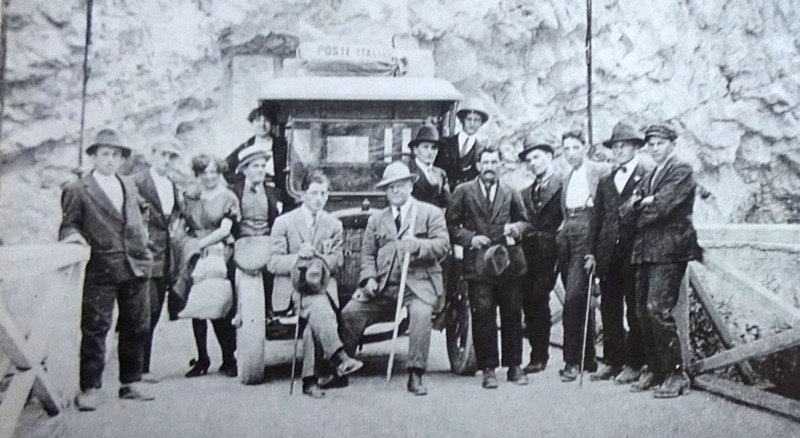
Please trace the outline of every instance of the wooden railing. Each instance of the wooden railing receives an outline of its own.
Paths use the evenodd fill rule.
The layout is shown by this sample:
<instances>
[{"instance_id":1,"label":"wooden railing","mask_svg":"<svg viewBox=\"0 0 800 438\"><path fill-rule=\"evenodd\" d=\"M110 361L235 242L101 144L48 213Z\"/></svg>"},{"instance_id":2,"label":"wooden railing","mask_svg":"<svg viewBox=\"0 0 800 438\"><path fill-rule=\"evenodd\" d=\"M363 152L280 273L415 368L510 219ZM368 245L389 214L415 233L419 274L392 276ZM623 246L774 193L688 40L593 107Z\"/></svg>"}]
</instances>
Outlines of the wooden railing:
<instances>
[{"instance_id":1,"label":"wooden railing","mask_svg":"<svg viewBox=\"0 0 800 438\"><path fill-rule=\"evenodd\" d=\"M63 399L69 400L76 389L74 384L77 380L77 343L84 267L89 257L89 248L74 244L54 244L26 246L0 246L0 348L0 375L4 376L11 371L11 381L0 402L0 438L12 437L23 409L30 395L38 399L48 414L56 416L64 406ZM11 304L22 303L17 309ZM54 379L52 370L58 370Z\"/></svg>"}]
</instances>

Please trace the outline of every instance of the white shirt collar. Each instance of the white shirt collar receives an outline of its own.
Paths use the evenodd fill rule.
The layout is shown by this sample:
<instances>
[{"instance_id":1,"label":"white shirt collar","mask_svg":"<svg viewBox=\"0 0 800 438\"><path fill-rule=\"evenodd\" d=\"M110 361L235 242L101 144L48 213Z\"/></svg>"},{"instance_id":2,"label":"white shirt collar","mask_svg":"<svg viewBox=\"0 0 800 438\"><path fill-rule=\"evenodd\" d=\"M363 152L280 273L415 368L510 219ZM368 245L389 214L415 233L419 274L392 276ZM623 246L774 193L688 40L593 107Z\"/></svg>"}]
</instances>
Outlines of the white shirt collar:
<instances>
[{"instance_id":1,"label":"white shirt collar","mask_svg":"<svg viewBox=\"0 0 800 438\"><path fill-rule=\"evenodd\" d=\"M418 157L415 157L415 162L417 167L421 169L427 174L429 174L432 169L433 165L433 164L428 165L420 161Z\"/></svg>"},{"instance_id":2,"label":"white shirt collar","mask_svg":"<svg viewBox=\"0 0 800 438\"><path fill-rule=\"evenodd\" d=\"M305 203L303 203L300 208L300 210L310 227L314 222L314 213L307 207ZM322 212L317 212L316 217L317 215L317 219L321 213Z\"/></svg>"},{"instance_id":3,"label":"white shirt collar","mask_svg":"<svg viewBox=\"0 0 800 438\"><path fill-rule=\"evenodd\" d=\"M626 173L630 173L635 169L639 162L638 154L632 158L632 159L626 163L622 165L620 165L620 168L625 168L626 172Z\"/></svg>"},{"instance_id":4,"label":"white shirt collar","mask_svg":"<svg viewBox=\"0 0 800 438\"><path fill-rule=\"evenodd\" d=\"M406 202L406 203L400 206L399 209L401 215L401 219L405 221L408 216L409 212L414 201L414 198L410 196ZM393 217L395 217L397 213L398 207L392 206Z\"/></svg>"},{"instance_id":5,"label":"white shirt collar","mask_svg":"<svg viewBox=\"0 0 800 438\"><path fill-rule=\"evenodd\" d=\"M95 170L92 173L96 180L101 181L102 184L110 184L119 183L119 179L118 179L116 174L114 175L109 176Z\"/></svg>"},{"instance_id":6,"label":"white shirt collar","mask_svg":"<svg viewBox=\"0 0 800 438\"><path fill-rule=\"evenodd\" d=\"M466 151L473 147L476 141L475 135L467 135L464 131L460 131L458 135L458 140L459 150L463 149L464 142L467 141L467 146Z\"/></svg>"}]
</instances>

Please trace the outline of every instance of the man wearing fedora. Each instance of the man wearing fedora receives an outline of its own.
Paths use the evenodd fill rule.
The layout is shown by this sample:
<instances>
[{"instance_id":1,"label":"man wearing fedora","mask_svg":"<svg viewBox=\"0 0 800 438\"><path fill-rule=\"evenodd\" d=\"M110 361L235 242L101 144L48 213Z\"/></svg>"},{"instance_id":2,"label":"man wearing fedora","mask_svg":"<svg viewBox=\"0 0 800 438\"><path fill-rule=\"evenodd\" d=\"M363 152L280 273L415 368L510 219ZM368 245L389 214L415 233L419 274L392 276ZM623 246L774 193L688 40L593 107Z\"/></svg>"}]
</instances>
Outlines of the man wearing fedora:
<instances>
[{"instance_id":1,"label":"man wearing fedora","mask_svg":"<svg viewBox=\"0 0 800 438\"><path fill-rule=\"evenodd\" d=\"M598 185L590 231L593 246L590 251L601 286L601 301L600 306L603 330L604 358L605 366L590 377L592 381L613 379L616 384L627 384L636 381L645 362L640 326L636 313L635 285L636 277L635 268L630 262L635 224L621 222L618 208L630 198L649 169L639 159L637 152L644 144L644 140L636 129L624 122L619 122L614 128L610 139L602 143L606 148L610 149L616 166L609 175L601 179ZM628 331L626 336L624 323L626 306Z\"/></svg>"},{"instance_id":2,"label":"man wearing fedora","mask_svg":"<svg viewBox=\"0 0 800 438\"><path fill-rule=\"evenodd\" d=\"M631 388L633 392L645 391L655 388L654 397L659 398L677 397L689 391L690 381L684 370L682 356L682 343L673 314L680 292L680 284L689 261L701 258L692 218L696 187L691 166L674 155L677 133L667 125L653 125L645 130L645 140L657 166L640 181L639 188L620 209L623 216L631 215L636 225L636 233L633 241L631 261L636 267L636 283L637 315L641 324L643 342L647 358L647 370Z\"/></svg>"},{"instance_id":3,"label":"man wearing fedora","mask_svg":"<svg viewBox=\"0 0 800 438\"><path fill-rule=\"evenodd\" d=\"M150 323L150 310L148 284L153 259L148 248L148 230L143 217L141 199L134 183L117 175L119 168L131 153L131 149L123 144L116 132L110 129L103 129L97 135L95 141L85 150L91 159L93 170L81 179L65 187L61 201L63 214L59 232L59 240L87 245L91 248L91 256L86 266L81 314L80 383L81 392L76 398L76 404L81 411L94 411L102 400L100 391L105 363L106 336L111 326L115 300L119 311L118 322L119 398L133 400L154 400L145 392L134 384L142 380L143 354Z\"/></svg>"},{"instance_id":4,"label":"man wearing fedora","mask_svg":"<svg viewBox=\"0 0 800 438\"><path fill-rule=\"evenodd\" d=\"M419 130L416 137L408 144L412 154L412 158L408 164L410 171L418 176L417 180L414 184L412 195L417 200L429 203L441 208L446 208L451 198L451 194L446 173L440 168L435 165L435 160L439 152L445 145L440 139L436 128L429 125L423 125Z\"/></svg>"},{"instance_id":5,"label":"man wearing fedora","mask_svg":"<svg viewBox=\"0 0 800 438\"><path fill-rule=\"evenodd\" d=\"M326 175L320 170L313 170L306 175L301 184L301 206L276 219L271 237L271 247L267 267L275 276L274 289L292 290L292 300L299 316L307 322L303 338L303 393L313 398L322 398L325 394L318 385L317 377L322 369L322 362L329 361L336 366L336 374L341 377L358 370L363 365L346 354L338 333L337 317L334 306L338 306L338 287L333 275L343 265L343 229L341 221L323 209L328 200L330 183ZM314 258L320 260L322 274L319 283L297 278L312 271L311 263Z\"/></svg>"},{"instance_id":6,"label":"man wearing fedora","mask_svg":"<svg viewBox=\"0 0 800 438\"><path fill-rule=\"evenodd\" d=\"M493 149L485 149L477 155L480 177L456 188L446 214L447 224L454 242L464 247L464 275L468 282L470 306L473 320L472 330L478 368L483 370L483 387L489 389L498 388L495 370L501 363L498 356L496 315L498 307L500 311L502 347L502 366L508 367L507 379L519 385L527 384L528 380L521 368L522 344L521 321L521 295L522 279L526 272L526 264L519 240L525 224L528 220L525 208L518 194L497 180L497 169L500 164L500 152Z\"/></svg>"},{"instance_id":7,"label":"man wearing fedora","mask_svg":"<svg viewBox=\"0 0 800 438\"><path fill-rule=\"evenodd\" d=\"M143 381L150 383L157 382L157 378L150 375L150 369L153 335L162 310L167 292L177 279L178 264L175 259L175 252L171 247L172 229L180 217L181 212L180 207L179 192L170 177L175 162L180 156L179 146L170 140L159 140L152 144L149 169L134 176L133 179L148 211L147 222L149 238L148 246L153 257L153 265L149 282L150 304L150 330L145 343L143 361Z\"/></svg>"},{"instance_id":8,"label":"man wearing fedora","mask_svg":"<svg viewBox=\"0 0 800 438\"><path fill-rule=\"evenodd\" d=\"M557 253L556 236L563 219L561 203L562 182L560 177L554 174L552 163L555 148L532 135L524 140L523 151L519 153L519 159L528 166L535 178L533 183L521 190L521 195L529 220L529 225L523 231L522 244L528 265L528 270L522 291L522 301L528 338L531 347L530 362L523 370L527 373L536 373L545 369L549 359L549 347L551 326L550 293L554 288L557 277Z\"/></svg>"},{"instance_id":9,"label":"man wearing fedora","mask_svg":"<svg viewBox=\"0 0 800 438\"><path fill-rule=\"evenodd\" d=\"M416 395L427 395L427 389L422 380L427 364L432 326L432 315L440 310L444 291L440 261L451 251L444 215L441 209L430 204L418 201L411 195L417 175L411 173L403 162L394 162L387 166L376 188L385 190L389 206L370 216L362 240L359 288L341 314L340 334L348 355L353 356L366 327L381 320L393 320L398 298L404 258L407 253L410 257L403 303L407 308L410 319L409 332L410 337L407 364L409 376L407 386L408 391Z\"/></svg>"},{"instance_id":10,"label":"man wearing fedora","mask_svg":"<svg viewBox=\"0 0 800 438\"><path fill-rule=\"evenodd\" d=\"M595 207L596 191L599 180L610 173L610 166L602 163L591 162L586 157L588 149L582 130L573 130L562 135L562 146L564 155L571 168L563 182L562 199L562 206L564 213L564 221L557 237L559 259L558 263L561 276L565 289L565 297L563 309L563 330L564 334L563 351L564 369L560 371L562 381L567 382L574 381L581 370L596 371L597 365L595 357L594 338L594 319L590 311L589 323L585 325L585 319L589 281L589 273L593 265L591 251L593 245L589 234L590 222ZM581 364L583 337L586 333L585 363Z\"/></svg>"},{"instance_id":11,"label":"man wearing fedora","mask_svg":"<svg viewBox=\"0 0 800 438\"><path fill-rule=\"evenodd\" d=\"M477 157L483 146L477 141L476 134L481 127L488 121L489 115L478 98L470 98L460 107L456 114L462 124L462 129L458 134L441 139L444 146L440 148L439 153L434 162L435 166L444 170L450 185L453 189L463 183L475 179L479 174L476 164Z\"/></svg>"}]
</instances>

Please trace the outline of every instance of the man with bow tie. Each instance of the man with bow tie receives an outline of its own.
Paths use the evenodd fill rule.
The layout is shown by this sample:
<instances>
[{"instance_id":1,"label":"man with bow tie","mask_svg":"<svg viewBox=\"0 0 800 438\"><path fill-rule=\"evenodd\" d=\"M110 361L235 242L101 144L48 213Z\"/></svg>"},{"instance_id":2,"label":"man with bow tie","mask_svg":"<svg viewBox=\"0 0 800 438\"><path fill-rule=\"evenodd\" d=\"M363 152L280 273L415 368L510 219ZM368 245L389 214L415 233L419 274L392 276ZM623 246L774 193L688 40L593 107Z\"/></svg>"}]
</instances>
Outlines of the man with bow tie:
<instances>
[{"instance_id":1,"label":"man with bow tie","mask_svg":"<svg viewBox=\"0 0 800 438\"><path fill-rule=\"evenodd\" d=\"M590 252L601 286L601 311L604 339L604 356L605 366L591 377L592 381L613 379L616 384L627 384L636 381L645 362L645 357L640 325L636 313L636 277L635 268L630 262L635 224L621 222L618 208L631 197L649 168L640 162L637 152L644 144L644 140L633 127L621 121L614 128L611 138L602 144L611 150L616 167L608 176L601 179L598 186L590 230L592 245ZM627 305L627 322L629 330L627 334L624 327L625 307Z\"/></svg>"},{"instance_id":2,"label":"man with bow tie","mask_svg":"<svg viewBox=\"0 0 800 438\"><path fill-rule=\"evenodd\" d=\"M524 369L525 373L536 373L545 369L549 359L549 346L551 326L551 313L549 305L550 293L554 288L557 278L557 255L556 236L563 219L561 203L562 182L559 176L554 174L552 163L554 153L554 149L550 144L540 142L535 136L531 135L524 140L523 150L519 155L520 160L526 164L535 176L535 182L521 190L521 196L528 215L530 226L523 231L522 245L528 264L528 272L525 278L522 294L522 301L528 338L531 347L530 362Z\"/></svg>"},{"instance_id":3,"label":"man with bow tie","mask_svg":"<svg viewBox=\"0 0 800 438\"><path fill-rule=\"evenodd\" d=\"M479 174L476 164L478 155L484 147L481 143L477 141L476 135L478 131L488 120L489 116L480 99L472 97L460 106L456 114L462 124L462 129L458 134L440 139L443 144L433 164L444 170L451 188L454 190L458 185L476 178Z\"/></svg>"}]
</instances>

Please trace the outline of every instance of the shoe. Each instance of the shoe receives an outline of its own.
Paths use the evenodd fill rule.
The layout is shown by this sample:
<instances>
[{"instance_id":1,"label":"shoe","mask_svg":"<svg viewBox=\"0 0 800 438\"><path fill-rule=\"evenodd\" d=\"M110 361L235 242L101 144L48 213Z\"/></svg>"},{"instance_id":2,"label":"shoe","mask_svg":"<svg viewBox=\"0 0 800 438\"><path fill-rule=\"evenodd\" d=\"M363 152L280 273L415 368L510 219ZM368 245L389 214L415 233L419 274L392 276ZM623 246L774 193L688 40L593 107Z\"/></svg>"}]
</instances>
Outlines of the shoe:
<instances>
[{"instance_id":1,"label":"shoe","mask_svg":"<svg viewBox=\"0 0 800 438\"><path fill-rule=\"evenodd\" d=\"M238 377L238 367L237 363L235 359L231 361L223 361L222 365L218 368L220 373L227 377Z\"/></svg>"},{"instance_id":2,"label":"shoe","mask_svg":"<svg viewBox=\"0 0 800 438\"><path fill-rule=\"evenodd\" d=\"M498 388L498 382L496 377L495 370L491 368L488 368L483 371L483 381L482 386L486 389L494 389Z\"/></svg>"},{"instance_id":3,"label":"shoe","mask_svg":"<svg viewBox=\"0 0 800 438\"><path fill-rule=\"evenodd\" d=\"M612 380L622 371L622 367L616 366L605 365L601 370L595 373L590 376L590 381L597 381Z\"/></svg>"},{"instance_id":4,"label":"shoe","mask_svg":"<svg viewBox=\"0 0 800 438\"><path fill-rule=\"evenodd\" d=\"M207 358L204 359L202 358L200 359L193 359L188 363L192 367L185 375L185 377L190 378L196 377L207 374L210 364L210 360Z\"/></svg>"},{"instance_id":5,"label":"shoe","mask_svg":"<svg viewBox=\"0 0 800 438\"><path fill-rule=\"evenodd\" d=\"M102 395L99 388L90 388L83 391L75 397L75 403L79 411L86 412L95 411L102 401Z\"/></svg>"},{"instance_id":6,"label":"shoe","mask_svg":"<svg viewBox=\"0 0 800 438\"><path fill-rule=\"evenodd\" d=\"M598 368L598 363L596 359L592 359L592 360L588 362L584 362L584 371L591 373L597 372Z\"/></svg>"},{"instance_id":7,"label":"shoe","mask_svg":"<svg viewBox=\"0 0 800 438\"><path fill-rule=\"evenodd\" d=\"M150 373L144 373L141 382L144 383L151 384L155 384L160 383L162 379Z\"/></svg>"},{"instance_id":8,"label":"shoe","mask_svg":"<svg viewBox=\"0 0 800 438\"><path fill-rule=\"evenodd\" d=\"M644 368L637 382L633 383L630 388L630 392L644 392L649 390L653 390L660 386L663 381L663 377Z\"/></svg>"},{"instance_id":9,"label":"shoe","mask_svg":"<svg viewBox=\"0 0 800 438\"><path fill-rule=\"evenodd\" d=\"M149 401L155 400L155 397L130 385L122 385L119 390L118 394L120 399L128 400Z\"/></svg>"},{"instance_id":10,"label":"shoe","mask_svg":"<svg viewBox=\"0 0 800 438\"><path fill-rule=\"evenodd\" d=\"M567 364L564 369L560 371L561 379L562 382L571 382L577 379L579 372L579 366L574 364L572 365Z\"/></svg>"},{"instance_id":11,"label":"shoe","mask_svg":"<svg viewBox=\"0 0 800 438\"><path fill-rule=\"evenodd\" d=\"M427 388L425 386L422 380L422 371L418 370L410 370L407 385L407 390L415 395L420 396L424 396L428 394Z\"/></svg>"},{"instance_id":12,"label":"shoe","mask_svg":"<svg viewBox=\"0 0 800 438\"><path fill-rule=\"evenodd\" d=\"M542 362L536 362L532 361L522 370L527 374L531 374L540 372L545 370L547 363L546 361Z\"/></svg>"},{"instance_id":13,"label":"shoe","mask_svg":"<svg viewBox=\"0 0 800 438\"><path fill-rule=\"evenodd\" d=\"M349 378L346 376L338 376L334 374L330 374L319 379L319 385L321 389L329 389L344 388L349 386Z\"/></svg>"},{"instance_id":14,"label":"shoe","mask_svg":"<svg viewBox=\"0 0 800 438\"><path fill-rule=\"evenodd\" d=\"M346 356L344 360L336 367L336 373L339 377L348 375L358 370L363 367L363 362Z\"/></svg>"},{"instance_id":15,"label":"shoe","mask_svg":"<svg viewBox=\"0 0 800 438\"><path fill-rule=\"evenodd\" d=\"M326 394L324 390L320 388L320 387L316 381L312 383L306 383L304 382L302 390L303 394L307 395L313 399L320 399L325 398Z\"/></svg>"},{"instance_id":16,"label":"shoe","mask_svg":"<svg viewBox=\"0 0 800 438\"><path fill-rule=\"evenodd\" d=\"M507 374L507 380L521 386L527 385L529 384L529 380L525 372L518 365L514 365L509 367Z\"/></svg>"},{"instance_id":17,"label":"shoe","mask_svg":"<svg viewBox=\"0 0 800 438\"><path fill-rule=\"evenodd\" d=\"M689 393L690 384L690 380L686 372L678 371L669 374L662 384L654 391L653 398L674 398Z\"/></svg>"},{"instance_id":18,"label":"shoe","mask_svg":"<svg viewBox=\"0 0 800 438\"><path fill-rule=\"evenodd\" d=\"M614 383L620 385L629 384L637 381L641 374L641 369L634 368L626 365L623 369L614 379Z\"/></svg>"}]
</instances>

